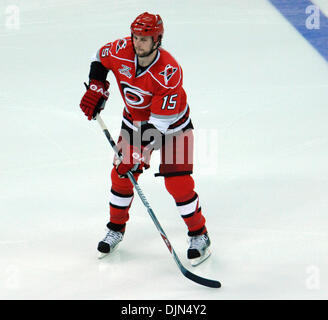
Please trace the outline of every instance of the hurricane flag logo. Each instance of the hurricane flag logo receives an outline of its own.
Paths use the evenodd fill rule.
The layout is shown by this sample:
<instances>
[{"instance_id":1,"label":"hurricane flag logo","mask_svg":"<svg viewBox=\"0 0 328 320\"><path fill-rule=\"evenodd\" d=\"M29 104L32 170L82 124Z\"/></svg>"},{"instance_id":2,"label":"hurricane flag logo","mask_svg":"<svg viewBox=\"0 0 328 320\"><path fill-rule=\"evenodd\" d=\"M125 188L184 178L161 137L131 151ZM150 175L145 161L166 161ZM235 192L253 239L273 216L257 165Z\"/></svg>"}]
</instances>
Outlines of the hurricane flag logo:
<instances>
[{"instance_id":1,"label":"hurricane flag logo","mask_svg":"<svg viewBox=\"0 0 328 320\"><path fill-rule=\"evenodd\" d=\"M174 67L169 64L167 65L166 65L164 70L162 72L158 73L164 77L165 84L166 84L167 86L168 82L177 70L178 69Z\"/></svg>"},{"instance_id":2,"label":"hurricane flag logo","mask_svg":"<svg viewBox=\"0 0 328 320\"><path fill-rule=\"evenodd\" d=\"M125 48L127 44L127 40L125 39L120 39L117 44L116 47L116 53L117 55L118 51Z\"/></svg>"}]
</instances>

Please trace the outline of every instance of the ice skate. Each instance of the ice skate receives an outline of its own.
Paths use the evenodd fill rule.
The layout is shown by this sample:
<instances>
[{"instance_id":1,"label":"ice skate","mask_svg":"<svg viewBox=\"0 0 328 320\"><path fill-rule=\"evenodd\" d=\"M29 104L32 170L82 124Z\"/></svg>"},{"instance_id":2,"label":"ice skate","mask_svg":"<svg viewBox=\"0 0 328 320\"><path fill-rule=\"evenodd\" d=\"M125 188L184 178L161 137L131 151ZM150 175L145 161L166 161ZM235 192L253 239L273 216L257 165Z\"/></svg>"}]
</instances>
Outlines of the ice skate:
<instances>
[{"instance_id":1,"label":"ice skate","mask_svg":"<svg viewBox=\"0 0 328 320\"><path fill-rule=\"evenodd\" d=\"M100 241L97 248L100 253L98 257L100 259L101 259L111 253L117 248L118 244L122 241L123 237L123 233L118 231L115 231L109 228L107 233L105 237L102 241Z\"/></svg>"},{"instance_id":2,"label":"ice skate","mask_svg":"<svg viewBox=\"0 0 328 320\"><path fill-rule=\"evenodd\" d=\"M190 236L189 241L190 244L187 252L187 256L192 266L196 266L203 262L204 261L209 257L211 253L209 249L210 244L210 240L208 236L207 232L204 234L199 235L195 236Z\"/></svg>"}]
</instances>

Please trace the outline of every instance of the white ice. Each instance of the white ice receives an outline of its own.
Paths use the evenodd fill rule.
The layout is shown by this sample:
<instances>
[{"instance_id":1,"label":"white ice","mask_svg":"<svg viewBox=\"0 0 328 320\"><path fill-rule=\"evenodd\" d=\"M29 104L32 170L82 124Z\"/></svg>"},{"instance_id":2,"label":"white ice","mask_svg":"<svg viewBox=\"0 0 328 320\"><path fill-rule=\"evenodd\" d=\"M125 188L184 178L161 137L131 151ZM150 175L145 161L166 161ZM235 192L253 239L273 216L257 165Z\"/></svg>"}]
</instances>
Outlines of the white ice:
<instances>
[{"instance_id":1,"label":"white ice","mask_svg":"<svg viewBox=\"0 0 328 320\"><path fill-rule=\"evenodd\" d=\"M328 131L328 64L302 36L266 0L182 0L178 1L140 0L3 0L0 4L0 54L1 58L0 103L1 152L0 157L0 299L268 299L328 299ZM166 25L163 46L173 54L183 67L185 88L187 92L195 128L196 146L194 178L212 242L212 257L196 268L189 267L186 257L186 228L175 207L174 201L165 191L162 178L153 178L158 166L158 157L154 157L151 169L140 178L140 184L183 264L196 274L221 281L222 289L210 289L194 283L182 276L141 202L136 194L124 240L113 256L97 261L97 243L105 234L105 225L108 219L109 176L113 152L96 122L88 122L80 110L79 103L84 90L83 82L88 79L90 57L103 44L129 34L129 25L136 16L145 11L160 13ZM123 104L114 80L111 75L111 96L102 116L114 136L118 134Z\"/></svg>"}]
</instances>

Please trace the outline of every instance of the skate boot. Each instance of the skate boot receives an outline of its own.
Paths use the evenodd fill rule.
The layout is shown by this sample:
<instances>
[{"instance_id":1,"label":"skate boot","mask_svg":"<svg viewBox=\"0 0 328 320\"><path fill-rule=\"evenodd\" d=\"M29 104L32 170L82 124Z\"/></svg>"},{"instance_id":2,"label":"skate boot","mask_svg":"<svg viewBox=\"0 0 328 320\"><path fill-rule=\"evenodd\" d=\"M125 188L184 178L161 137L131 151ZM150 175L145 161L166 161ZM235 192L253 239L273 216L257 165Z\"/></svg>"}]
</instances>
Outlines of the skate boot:
<instances>
[{"instance_id":1,"label":"skate boot","mask_svg":"<svg viewBox=\"0 0 328 320\"><path fill-rule=\"evenodd\" d=\"M209 257L211 253L209 249L210 243L211 243L207 232L205 233L200 235L194 236L190 236L189 241L190 244L187 252L187 256L192 266L197 266Z\"/></svg>"},{"instance_id":2,"label":"skate boot","mask_svg":"<svg viewBox=\"0 0 328 320\"><path fill-rule=\"evenodd\" d=\"M121 242L123 238L124 232L116 231L110 228L112 223L108 223L107 225L108 231L104 239L98 243L98 248L97 248L100 253L99 257L100 259L113 252L117 247L119 243L120 242Z\"/></svg>"}]
</instances>

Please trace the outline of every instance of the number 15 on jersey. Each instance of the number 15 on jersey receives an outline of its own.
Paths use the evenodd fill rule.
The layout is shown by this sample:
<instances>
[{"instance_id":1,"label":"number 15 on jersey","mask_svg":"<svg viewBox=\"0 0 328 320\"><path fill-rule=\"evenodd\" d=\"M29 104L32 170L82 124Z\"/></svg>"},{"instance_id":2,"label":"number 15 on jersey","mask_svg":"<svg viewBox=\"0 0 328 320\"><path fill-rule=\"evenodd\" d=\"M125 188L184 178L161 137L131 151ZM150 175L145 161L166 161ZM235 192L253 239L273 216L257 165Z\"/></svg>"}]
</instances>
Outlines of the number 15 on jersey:
<instances>
[{"instance_id":1,"label":"number 15 on jersey","mask_svg":"<svg viewBox=\"0 0 328 320\"><path fill-rule=\"evenodd\" d=\"M163 103L161 109L163 110L168 109L166 110L171 110L175 109L177 101L176 100L178 94L173 94L175 95L170 95L164 96L163 101Z\"/></svg>"}]
</instances>

